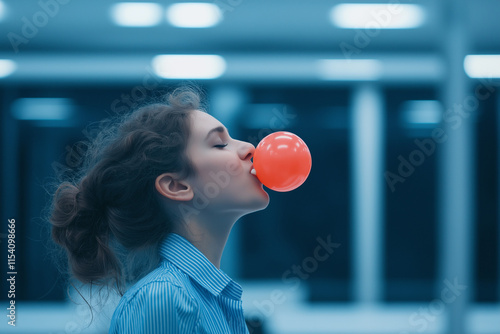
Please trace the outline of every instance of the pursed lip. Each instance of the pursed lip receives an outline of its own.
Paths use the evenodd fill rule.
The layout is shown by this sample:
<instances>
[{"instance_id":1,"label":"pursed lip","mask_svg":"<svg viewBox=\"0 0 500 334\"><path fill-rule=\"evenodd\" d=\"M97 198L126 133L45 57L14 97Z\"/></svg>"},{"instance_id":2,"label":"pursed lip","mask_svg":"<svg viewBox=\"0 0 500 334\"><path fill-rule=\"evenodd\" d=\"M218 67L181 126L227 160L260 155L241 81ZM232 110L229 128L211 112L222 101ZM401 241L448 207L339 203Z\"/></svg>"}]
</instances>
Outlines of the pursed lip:
<instances>
[{"instance_id":1,"label":"pursed lip","mask_svg":"<svg viewBox=\"0 0 500 334\"><path fill-rule=\"evenodd\" d=\"M261 183L262 183L258 177L257 177L256 173L254 174L252 174L252 170L254 169L253 163L250 168L249 174L250 174L254 177Z\"/></svg>"}]
</instances>

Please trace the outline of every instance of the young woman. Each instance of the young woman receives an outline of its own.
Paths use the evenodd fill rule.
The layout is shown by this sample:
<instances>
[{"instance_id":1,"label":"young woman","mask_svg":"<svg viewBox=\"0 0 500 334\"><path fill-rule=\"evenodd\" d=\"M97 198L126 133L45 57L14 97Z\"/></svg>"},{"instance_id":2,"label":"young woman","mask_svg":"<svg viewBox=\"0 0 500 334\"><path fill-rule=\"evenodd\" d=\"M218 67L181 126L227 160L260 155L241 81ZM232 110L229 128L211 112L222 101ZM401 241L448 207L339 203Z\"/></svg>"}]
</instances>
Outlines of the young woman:
<instances>
[{"instance_id":1,"label":"young woman","mask_svg":"<svg viewBox=\"0 0 500 334\"><path fill-rule=\"evenodd\" d=\"M226 127L202 108L199 91L185 85L168 94L164 102L143 106L110 125L103 127L85 155L85 166L77 178L61 183L54 194L51 210L52 238L66 252L70 276L83 283L116 289L122 297L112 316L109 333L123 334L130 333L248 333L242 307L242 287L230 278L220 267L221 256L234 223L246 214L264 209L269 203L269 196L258 179L252 173L252 159L255 148L252 144L231 138Z\"/></svg>"}]
</instances>

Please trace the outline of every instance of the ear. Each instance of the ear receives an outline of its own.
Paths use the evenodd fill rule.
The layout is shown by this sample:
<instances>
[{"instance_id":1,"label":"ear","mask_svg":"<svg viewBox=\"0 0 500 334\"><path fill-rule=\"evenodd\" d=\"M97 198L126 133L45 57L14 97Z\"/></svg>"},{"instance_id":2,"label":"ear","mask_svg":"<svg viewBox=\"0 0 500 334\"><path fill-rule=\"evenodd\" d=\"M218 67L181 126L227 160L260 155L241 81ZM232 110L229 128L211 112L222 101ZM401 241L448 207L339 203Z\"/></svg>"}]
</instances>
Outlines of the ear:
<instances>
[{"instance_id":1,"label":"ear","mask_svg":"<svg viewBox=\"0 0 500 334\"><path fill-rule=\"evenodd\" d=\"M155 187L159 194L163 196L172 200L179 201L188 201L195 197L191 186L185 181L178 179L177 174L173 173L165 173L158 176L155 181Z\"/></svg>"}]
</instances>

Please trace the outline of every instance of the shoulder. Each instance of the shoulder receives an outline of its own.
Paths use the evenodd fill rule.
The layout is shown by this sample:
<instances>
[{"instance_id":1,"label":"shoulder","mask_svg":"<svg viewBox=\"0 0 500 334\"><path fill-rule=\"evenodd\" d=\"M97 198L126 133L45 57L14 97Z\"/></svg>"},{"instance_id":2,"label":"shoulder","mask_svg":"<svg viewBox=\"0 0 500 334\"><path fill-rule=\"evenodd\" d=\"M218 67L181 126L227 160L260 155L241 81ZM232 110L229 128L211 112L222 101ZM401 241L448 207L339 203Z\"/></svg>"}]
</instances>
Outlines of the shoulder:
<instances>
[{"instance_id":1,"label":"shoulder","mask_svg":"<svg viewBox=\"0 0 500 334\"><path fill-rule=\"evenodd\" d=\"M125 294L127 300L133 299L137 293L142 291L149 286L153 286L157 285L161 286L164 285L170 287L176 287L180 289L186 288L186 285L190 284L188 277L176 267L169 262L163 261L159 266L141 279L128 289Z\"/></svg>"},{"instance_id":2,"label":"shoulder","mask_svg":"<svg viewBox=\"0 0 500 334\"><path fill-rule=\"evenodd\" d=\"M141 279L127 290L123 297L123 301L128 303L133 302L138 302L138 299L146 297L150 297L152 299L144 300L144 302L150 302L154 301L154 297L166 297L163 293L170 292L168 296L194 300L194 298L190 296L189 289L191 284L189 277L169 262L165 261L161 263L161 265Z\"/></svg>"},{"instance_id":3,"label":"shoulder","mask_svg":"<svg viewBox=\"0 0 500 334\"><path fill-rule=\"evenodd\" d=\"M126 327L139 325L152 320L150 319L169 319L172 324L181 321L189 322L191 326L196 326L199 316L199 304L189 291L189 279L175 267L167 262L163 262L158 268L154 270L128 289L121 299L113 317L115 322L119 322Z\"/></svg>"}]
</instances>

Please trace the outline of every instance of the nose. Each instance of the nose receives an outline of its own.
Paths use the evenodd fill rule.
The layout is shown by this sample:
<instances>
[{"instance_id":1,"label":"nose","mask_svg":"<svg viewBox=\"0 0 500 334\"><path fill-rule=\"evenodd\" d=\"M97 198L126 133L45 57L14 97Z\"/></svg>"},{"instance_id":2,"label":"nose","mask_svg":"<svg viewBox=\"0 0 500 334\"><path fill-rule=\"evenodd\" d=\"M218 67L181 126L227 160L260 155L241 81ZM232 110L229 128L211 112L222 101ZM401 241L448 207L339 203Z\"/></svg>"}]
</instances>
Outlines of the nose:
<instances>
[{"instance_id":1,"label":"nose","mask_svg":"<svg viewBox=\"0 0 500 334\"><path fill-rule=\"evenodd\" d=\"M255 150L255 146L252 144L251 143L242 141L239 150L240 157L244 160L249 160L254 157L253 156Z\"/></svg>"}]
</instances>

